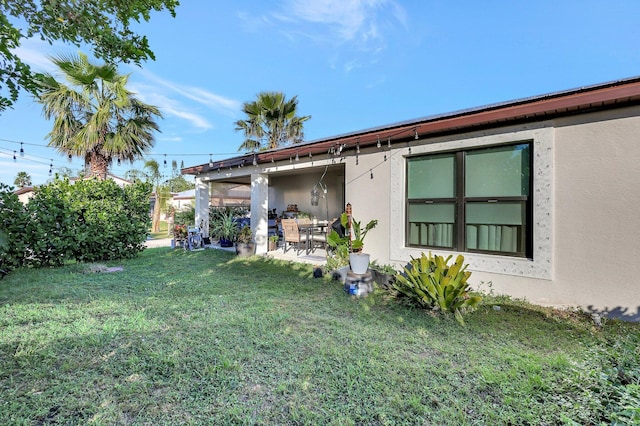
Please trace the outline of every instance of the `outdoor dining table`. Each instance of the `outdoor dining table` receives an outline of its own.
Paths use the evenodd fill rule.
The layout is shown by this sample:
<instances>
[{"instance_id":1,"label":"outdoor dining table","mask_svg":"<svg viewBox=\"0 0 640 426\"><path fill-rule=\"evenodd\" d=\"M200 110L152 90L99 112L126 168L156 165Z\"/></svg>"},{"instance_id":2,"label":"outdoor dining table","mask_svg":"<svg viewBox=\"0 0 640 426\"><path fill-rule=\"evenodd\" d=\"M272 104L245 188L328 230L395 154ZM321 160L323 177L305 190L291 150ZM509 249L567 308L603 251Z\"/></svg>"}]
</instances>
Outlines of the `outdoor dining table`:
<instances>
[{"instance_id":1,"label":"outdoor dining table","mask_svg":"<svg viewBox=\"0 0 640 426\"><path fill-rule=\"evenodd\" d=\"M298 224L298 227L301 232L305 232L306 236L306 241L305 239L306 247L306 254L309 254L309 252L312 248L313 239L313 235L326 235L328 223L328 221L317 221L316 223L312 223Z\"/></svg>"}]
</instances>

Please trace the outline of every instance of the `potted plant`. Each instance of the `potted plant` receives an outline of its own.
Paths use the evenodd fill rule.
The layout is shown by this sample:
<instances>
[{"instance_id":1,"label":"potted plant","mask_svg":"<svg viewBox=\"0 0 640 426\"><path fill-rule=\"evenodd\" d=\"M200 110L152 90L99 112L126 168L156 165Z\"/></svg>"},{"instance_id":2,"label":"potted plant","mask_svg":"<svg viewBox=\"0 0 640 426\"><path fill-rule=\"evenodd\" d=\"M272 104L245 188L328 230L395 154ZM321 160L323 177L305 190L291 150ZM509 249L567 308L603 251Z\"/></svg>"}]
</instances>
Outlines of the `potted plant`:
<instances>
[{"instance_id":1,"label":"potted plant","mask_svg":"<svg viewBox=\"0 0 640 426\"><path fill-rule=\"evenodd\" d=\"M247 224L240 229L237 235L236 254L241 257L249 257L255 253L255 244L253 241L253 236L251 228Z\"/></svg>"},{"instance_id":2,"label":"potted plant","mask_svg":"<svg viewBox=\"0 0 640 426\"><path fill-rule=\"evenodd\" d=\"M390 287L395 281L395 277L398 272L394 266L389 264L379 264L375 261L370 264L373 274L373 278L376 283L382 287L386 289Z\"/></svg>"},{"instance_id":3,"label":"potted plant","mask_svg":"<svg viewBox=\"0 0 640 426\"><path fill-rule=\"evenodd\" d=\"M351 237L351 248L349 256L349 260L352 272L356 274L363 274L367 272L370 261L370 255L363 252L364 240L369 231L377 226L378 220L375 219L370 221L363 227L361 226L361 222L351 218L351 226L349 229L348 217L346 213L341 214L341 222L350 233Z\"/></svg>"},{"instance_id":4,"label":"potted plant","mask_svg":"<svg viewBox=\"0 0 640 426\"><path fill-rule=\"evenodd\" d=\"M232 210L224 209L226 210L220 210L211 216L210 223L210 234L219 239L219 243L221 247L233 247L233 242L237 237L239 230L238 225L234 219Z\"/></svg>"},{"instance_id":5,"label":"potted plant","mask_svg":"<svg viewBox=\"0 0 640 426\"><path fill-rule=\"evenodd\" d=\"M340 267L345 262L350 266L353 273L358 274L363 274L367 272L371 255L362 252L364 239L370 230L377 226L379 220L370 220L363 228L360 221L356 221L352 217L350 229L348 216L345 212L341 214L340 221L345 230L351 234L342 237L334 230L327 236L327 243L333 252L331 262L328 255L328 267L330 262L334 266Z\"/></svg>"},{"instance_id":6,"label":"potted plant","mask_svg":"<svg viewBox=\"0 0 640 426\"><path fill-rule=\"evenodd\" d=\"M268 237L268 249L269 251L273 251L276 250L278 241L279 241L279 236L277 235L273 235Z\"/></svg>"}]
</instances>

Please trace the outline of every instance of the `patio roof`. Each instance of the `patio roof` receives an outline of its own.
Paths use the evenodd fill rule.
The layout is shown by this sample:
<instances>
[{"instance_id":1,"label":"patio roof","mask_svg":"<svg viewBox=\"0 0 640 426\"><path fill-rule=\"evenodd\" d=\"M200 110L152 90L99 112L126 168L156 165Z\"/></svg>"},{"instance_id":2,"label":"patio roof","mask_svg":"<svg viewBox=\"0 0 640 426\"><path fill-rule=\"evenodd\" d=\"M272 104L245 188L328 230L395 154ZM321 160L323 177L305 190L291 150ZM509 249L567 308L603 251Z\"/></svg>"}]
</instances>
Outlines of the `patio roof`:
<instances>
[{"instance_id":1,"label":"patio roof","mask_svg":"<svg viewBox=\"0 0 640 426\"><path fill-rule=\"evenodd\" d=\"M182 174L198 174L225 168L251 165L254 161L258 164L291 159L296 157L326 155L339 150L343 152L360 148L376 146L379 140L382 145L403 143L410 140L479 129L540 120L626 106L640 103L640 76L538 96L489 105L395 123L275 149L246 154L231 158L182 169Z\"/></svg>"}]
</instances>

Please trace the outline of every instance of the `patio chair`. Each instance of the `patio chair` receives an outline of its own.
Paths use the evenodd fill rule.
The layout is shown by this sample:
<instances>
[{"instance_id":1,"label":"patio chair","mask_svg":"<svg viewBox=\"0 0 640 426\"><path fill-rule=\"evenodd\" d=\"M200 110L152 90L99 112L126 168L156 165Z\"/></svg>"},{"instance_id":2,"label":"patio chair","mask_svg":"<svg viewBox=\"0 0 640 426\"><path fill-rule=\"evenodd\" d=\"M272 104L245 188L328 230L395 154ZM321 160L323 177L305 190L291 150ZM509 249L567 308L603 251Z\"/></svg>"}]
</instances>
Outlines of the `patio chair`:
<instances>
[{"instance_id":1,"label":"patio chair","mask_svg":"<svg viewBox=\"0 0 640 426\"><path fill-rule=\"evenodd\" d=\"M299 231L298 224L295 219L281 219L281 223L284 236L283 235L284 244L283 251L286 253L288 249L291 245L295 245L298 254L301 249L300 244L304 244L304 248L306 249L307 242L306 237L306 233L302 233Z\"/></svg>"}]
</instances>

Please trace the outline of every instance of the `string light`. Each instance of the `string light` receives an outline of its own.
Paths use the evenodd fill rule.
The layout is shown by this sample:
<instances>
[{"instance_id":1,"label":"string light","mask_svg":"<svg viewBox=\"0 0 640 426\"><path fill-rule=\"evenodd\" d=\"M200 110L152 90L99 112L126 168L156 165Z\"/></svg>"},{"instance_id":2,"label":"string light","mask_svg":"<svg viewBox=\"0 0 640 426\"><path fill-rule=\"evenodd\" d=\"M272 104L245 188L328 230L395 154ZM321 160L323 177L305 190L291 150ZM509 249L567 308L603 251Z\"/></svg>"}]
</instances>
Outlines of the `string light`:
<instances>
[{"instance_id":1,"label":"string light","mask_svg":"<svg viewBox=\"0 0 640 426\"><path fill-rule=\"evenodd\" d=\"M360 151L359 138L356 144L356 153L359 154L360 154Z\"/></svg>"},{"instance_id":2,"label":"string light","mask_svg":"<svg viewBox=\"0 0 640 426\"><path fill-rule=\"evenodd\" d=\"M13 154L13 161L16 162L17 160L16 156L16 152L14 149Z\"/></svg>"},{"instance_id":3,"label":"string light","mask_svg":"<svg viewBox=\"0 0 640 426\"><path fill-rule=\"evenodd\" d=\"M378 135L377 140L377 141L376 145L379 150L381 147L380 137Z\"/></svg>"},{"instance_id":4,"label":"string light","mask_svg":"<svg viewBox=\"0 0 640 426\"><path fill-rule=\"evenodd\" d=\"M295 161L298 162L299 160L299 156L298 152L296 152Z\"/></svg>"},{"instance_id":5,"label":"string light","mask_svg":"<svg viewBox=\"0 0 640 426\"><path fill-rule=\"evenodd\" d=\"M254 153L253 160L253 166L257 166L258 162L257 164L257 159L255 154Z\"/></svg>"},{"instance_id":6,"label":"string light","mask_svg":"<svg viewBox=\"0 0 640 426\"><path fill-rule=\"evenodd\" d=\"M374 178L373 173L371 168L370 170L370 179L373 179Z\"/></svg>"},{"instance_id":7,"label":"string light","mask_svg":"<svg viewBox=\"0 0 640 426\"><path fill-rule=\"evenodd\" d=\"M23 142L20 142L20 157L24 157L25 153L24 152L23 146Z\"/></svg>"},{"instance_id":8,"label":"string light","mask_svg":"<svg viewBox=\"0 0 640 426\"><path fill-rule=\"evenodd\" d=\"M208 154L210 155L209 162L209 167L212 168L213 168L212 154Z\"/></svg>"},{"instance_id":9,"label":"string light","mask_svg":"<svg viewBox=\"0 0 640 426\"><path fill-rule=\"evenodd\" d=\"M419 139L419 134L418 136L417 128L414 129L415 134L414 139L417 140Z\"/></svg>"},{"instance_id":10,"label":"string light","mask_svg":"<svg viewBox=\"0 0 640 426\"><path fill-rule=\"evenodd\" d=\"M50 164L49 175L53 174L52 173L53 163L53 159L52 158Z\"/></svg>"},{"instance_id":11,"label":"string light","mask_svg":"<svg viewBox=\"0 0 640 426\"><path fill-rule=\"evenodd\" d=\"M72 161L72 154L69 154L67 159L70 164Z\"/></svg>"},{"instance_id":12,"label":"string light","mask_svg":"<svg viewBox=\"0 0 640 426\"><path fill-rule=\"evenodd\" d=\"M164 166L166 169L167 165L166 154L164 154Z\"/></svg>"},{"instance_id":13,"label":"string light","mask_svg":"<svg viewBox=\"0 0 640 426\"><path fill-rule=\"evenodd\" d=\"M117 165L120 166L121 164L121 160L119 156L117 159Z\"/></svg>"},{"instance_id":14,"label":"string light","mask_svg":"<svg viewBox=\"0 0 640 426\"><path fill-rule=\"evenodd\" d=\"M391 143L390 136L388 139L387 146L390 150L391 147Z\"/></svg>"}]
</instances>

